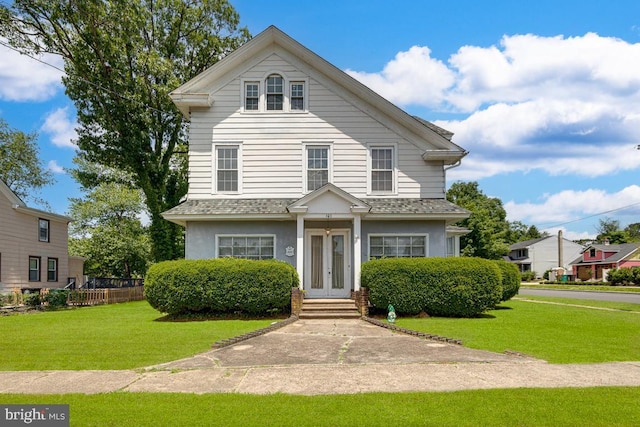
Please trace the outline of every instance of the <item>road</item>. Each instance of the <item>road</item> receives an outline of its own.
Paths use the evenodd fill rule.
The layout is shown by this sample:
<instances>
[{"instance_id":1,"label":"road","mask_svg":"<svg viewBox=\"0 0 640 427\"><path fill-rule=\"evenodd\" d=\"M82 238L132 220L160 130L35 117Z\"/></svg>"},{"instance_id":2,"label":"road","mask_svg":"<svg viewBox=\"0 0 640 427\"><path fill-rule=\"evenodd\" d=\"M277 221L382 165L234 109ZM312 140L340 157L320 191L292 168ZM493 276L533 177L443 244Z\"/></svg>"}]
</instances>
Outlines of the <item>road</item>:
<instances>
[{"instance_id":1,"label":"road","mask_svg":"<svg viewBox=\"0 0 640 427\"><path fill-rule=\"evenodd\" d=\"M520 288L519 295L524 296L528 295L537 296L555 297L579 299L584 299L604 301L609 301L640 304L640 293L610 292L586 291L557 290L545 289Z\"/></svg>"}]
</instances>

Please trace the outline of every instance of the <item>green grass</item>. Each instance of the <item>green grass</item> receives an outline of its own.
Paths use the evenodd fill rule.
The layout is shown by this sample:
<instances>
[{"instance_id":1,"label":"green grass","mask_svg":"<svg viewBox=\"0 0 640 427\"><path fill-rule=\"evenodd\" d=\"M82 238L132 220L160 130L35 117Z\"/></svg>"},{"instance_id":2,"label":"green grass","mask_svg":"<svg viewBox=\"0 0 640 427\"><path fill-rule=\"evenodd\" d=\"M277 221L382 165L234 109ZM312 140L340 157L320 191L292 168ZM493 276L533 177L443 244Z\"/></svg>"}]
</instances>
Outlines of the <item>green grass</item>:
<instances>
[{"instance_id":1,"label":"green grass","mask_svg":"<svg viewBox=\"0 0 640 427\"><path fill-rule=\"evenodd\" d=\"M633 312L640 312L640 304L608 301L577 299L553 297L526 295L520 295L513 298L516 300L526 300L543 301L564 304L569 304L599 308L605 308Z\"/></svg>"},{"instance_id":2,"label":"green grass","mask_svg":"<svg viewBox=\"0 0 640 427\"><path fill-rule=\"evenodd\" d=\"M74 370L93 369L104 370L137 368L183 358L210 349L213 342L268 326L274 320L229 320L178 322L156 321L162 316L145 301L21 315L3 316L0 320L0 370Z\"/></svg>"},{"instance_id":3,"label":"green grass","mask_svg":"<svg viewBox=\"0 0 640 427\"><path fill-rule=\"evenodd\" d=\"M396 321L399 326L411 329L462 340L464 345L468 347L499 352L510 350L520 352L554 363L596 363L616 361L640 361L640 315L633 313L606 311L512 300L501 305L499 309L490 311L482 317L469 319L439 318L401 318ZM599 303L581 300L583 304Z\"/></svg>"},{"instance_id":4,"label":"green grass","mask_svg":"<svg viewBox=\"0 0 640 427\"><path fill-rule=\"evenodd\" d=\"M440 393L379 393L348 395L299 396L290 395L186 394L120 393L94 395L0 395L0 402L7 404L70 404L70 426L322 426L550 426L640 426L640 388L608 387L604 388L520 389L505 389Z\"/></svg>"},{"instance_id":5,"label":"green grass","mask_svg":"<svg viewBox=\"0 0 640 427\"><path fill-rule=\"evenodd\" d=\"M545 284L532 283L521 283L521 288L542 289L571 290L584 291L596 291L619 292L623 292L636 293L640 292L640 287L636 286L614 286L592 285L567 285Z\"/></svg>"}]
</instances>

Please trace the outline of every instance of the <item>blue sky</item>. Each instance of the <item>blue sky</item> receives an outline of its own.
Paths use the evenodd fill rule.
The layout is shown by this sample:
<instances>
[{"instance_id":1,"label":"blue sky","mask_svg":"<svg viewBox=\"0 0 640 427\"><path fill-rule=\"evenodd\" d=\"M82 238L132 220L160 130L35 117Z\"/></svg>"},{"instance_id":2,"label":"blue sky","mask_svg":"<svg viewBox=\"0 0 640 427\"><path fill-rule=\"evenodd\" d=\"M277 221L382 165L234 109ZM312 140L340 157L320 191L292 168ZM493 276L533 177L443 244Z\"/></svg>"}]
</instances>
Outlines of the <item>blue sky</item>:
<instances>
[{"instance_id":1,"label":"blue sky","mask_svg":"<svg viewBox=\"0 0 640 427\"><path fill-rule=\"evenodd\" d=\"M502 199L510 220L522 221L553 233L562 228L568 238L594 237L598 220L606 217L619 220L622 225L640 221L640 115L640 3L636 0L596 1L473 1L333 0L313 1L269 0L231 0L245 25L254 35L273 24L316 53L364 83L413 115L418 115L454 132L454 141L470 152L460 167L448 172L448 182L476 180L487 195ZM0 116L16 129L38 133L42 162L55 173L57 184L42 194L56 213L66 213L69 197L79 197L77 186L62 168L72 166L75 113L59 82L60 72L0 47ZM45 56L45 61L61 66L59 58Z\"/></svg>"}]
</instances>

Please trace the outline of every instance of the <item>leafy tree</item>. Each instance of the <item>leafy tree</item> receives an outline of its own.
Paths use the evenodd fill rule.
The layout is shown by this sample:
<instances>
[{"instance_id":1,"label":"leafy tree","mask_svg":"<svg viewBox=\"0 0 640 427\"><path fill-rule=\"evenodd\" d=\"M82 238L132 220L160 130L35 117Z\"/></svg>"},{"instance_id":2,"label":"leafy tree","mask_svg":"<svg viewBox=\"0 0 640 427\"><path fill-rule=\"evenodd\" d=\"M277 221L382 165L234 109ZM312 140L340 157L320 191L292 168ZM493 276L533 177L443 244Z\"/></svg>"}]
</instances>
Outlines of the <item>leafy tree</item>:
<instances>
[{"instance_id":1,"label":"leafy tree","mask_svg":"<svg viewBox=\"0 0 640 427\"><path fill-rule=\"evenodd\" d=\"M239 15L226 0L202 0L197 2L186 0L88 0L80 1L16 0L10 8L0 5L0 34L24 52L48 52L61 55L64 59L66 75L63 79L67 94L74 102L77 110L80 157L101 165L120 168L130 174L136 186L142 190L151 219L150 231L155 261L181 257L179 241L183 229L164 220L160 213L177 204L186 191L186 169L184 156L177 154L186 140L186 124L168 96L169 92L215 63L250 38L246 28L239 28Z\"/></svg>"},{"instance_id":2,"label":"leafy tree","mask_svg":"<svg viewBox=\"0 0 640 427\"><path fill-rule=\"evenodd\" d=\"M26 134L19 130L10 128L4 120L0 118L0 177L15 194L25 201L29 200L46 207L46 202L36 196L33 192L53 183L53 176L51 172L43 168L39 159L39 151L37 143L37 137L36 133Z\"/></svg>"},{"instance_id":3,"label":"leafy tree","mask_svg":"<svg viewBox=\"0 0 640 427\"><path fill-rule=\"evenodd\" d=\"M612 244L618 244L627 243L627 239L628 237L625 231L620 229L620 222L611 218L607 217L599 220L598 226L596 228L598 234L596 237L596 241L600 243L607 241Z\"/></svg>"},{"instance_id":4,"label":"leafy tree","mask_svg":"<svg viewBox=\"0 0 640 427\"><path fill-rule=\"evenodd\" d=\"M85 189L86 198L72 198L69 215L76 220L70 224L70 235L69 250L72 255L85 257L85 273L103 277L126 277L141 276L145 274L150 258L150 244L149 237L139 218L145 212L141 191L121 182L127 180L123 174L112 170L105 174L111 177L110 182L102 182L90 190ZM93 167L80 161L76 161L83 168ZM79 170L71 170L72 175L77 175Z\"/></svg>"},{"instance_id":5,"label":"leafy tree","mask_svg":"<svg viewBox=\"0 0 640 427\"><path fill-rule=\"evenodd\" d=\"M457 223L461 226L467 228L472 231L461 238L461 254L465 256L473 256L491 259L499 259L509 251L509 224L506 218L506 212L500 199L488 197L480 190L477 182L455 182L447 192L446 198L451 202L470 211L470 217Z\"/></svg>"},{"instance_id":6,"label":"leafy tree","mask_svg":"<svg viewBox=\"0 0 640 427\"><path fill-rule=\"evenodd\" d=\"M624 230L627 235L629 242L636 242L640 241L640 223L634 223L627 225Z\"/></svg>"},{"instance_id":7,"label":"leafy tree","mask_svg":"<svg viewBox=\"0 0 640 427\"><path fill-rule=\"evenodd\" d=\"M519 221L513 221L508 224L509 227L506 236L506 241L510 244L528 240L536 239L548 236L548 232L540 232L536 226L534 225L529 226Z\"/></svg>"}]
</instances>

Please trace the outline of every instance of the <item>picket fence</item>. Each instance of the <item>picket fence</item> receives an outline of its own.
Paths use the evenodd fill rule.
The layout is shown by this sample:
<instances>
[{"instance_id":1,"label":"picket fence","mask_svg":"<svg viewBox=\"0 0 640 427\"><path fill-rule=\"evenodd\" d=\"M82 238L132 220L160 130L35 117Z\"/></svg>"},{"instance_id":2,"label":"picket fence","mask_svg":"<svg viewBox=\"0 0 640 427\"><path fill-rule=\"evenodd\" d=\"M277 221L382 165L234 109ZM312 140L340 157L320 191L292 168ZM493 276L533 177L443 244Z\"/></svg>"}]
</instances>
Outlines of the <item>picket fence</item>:
<instances>
[{"instance_id":1,"label":"picket fence","mask_svg":"<svg viewBox=\"0 0 640 427\"><path fill-rule=\"evenodd\" d=\"M122 288L92 289L85 289L70 291L67 300L67 304L73 306L86 306L104 304L109 304L143 300L144 298L144 286L134 286L136 287Z\"/></svg>"}]
</instances>

